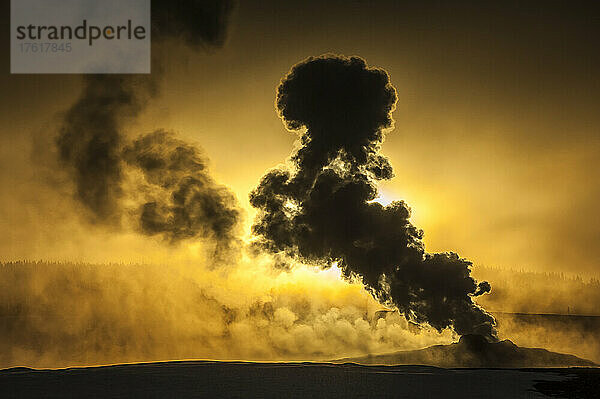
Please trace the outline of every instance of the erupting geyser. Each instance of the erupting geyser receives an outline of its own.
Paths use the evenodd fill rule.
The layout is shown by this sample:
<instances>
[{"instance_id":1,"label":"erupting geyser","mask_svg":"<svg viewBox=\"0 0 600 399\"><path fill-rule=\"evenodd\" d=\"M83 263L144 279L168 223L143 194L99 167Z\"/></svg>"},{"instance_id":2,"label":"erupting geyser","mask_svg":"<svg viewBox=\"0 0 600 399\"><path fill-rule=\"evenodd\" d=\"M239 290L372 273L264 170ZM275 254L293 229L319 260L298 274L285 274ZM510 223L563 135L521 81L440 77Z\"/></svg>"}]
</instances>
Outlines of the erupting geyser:
<instances>
[{"instance_id":1,"label":"erupting geyser","mask_svg":"<svg viewBox=\"0 0 600 399\"><path fill-rule=\"evenodd\" d=\"M292 167L277 168L268 172L250 196L251 204L260 211L253 229L258 245L275 253L283 253L328 266L337 262L346 276L358 276L379 301L396 308L408 318L420 323L427 323L440 331L451 326L459 335L480 334L491 340L497 340L494 318L473 302L473 297L491 291L488 282L477 283L470 273L471 263L454 253L427 253L422 242L423 232L410 223L410 208L402 201L395 201L387 206L372 201L377 197L377 181L393 178L393 171L388 159L379 152L384 136L383 130L392 126L391 112L395 109L396 93L385 70L368 67L362 58L328 55L310 58L294 66L277 88L276 107L288 129L300 132L301 145L291 156Z\"/></svg>"}]
</instances>

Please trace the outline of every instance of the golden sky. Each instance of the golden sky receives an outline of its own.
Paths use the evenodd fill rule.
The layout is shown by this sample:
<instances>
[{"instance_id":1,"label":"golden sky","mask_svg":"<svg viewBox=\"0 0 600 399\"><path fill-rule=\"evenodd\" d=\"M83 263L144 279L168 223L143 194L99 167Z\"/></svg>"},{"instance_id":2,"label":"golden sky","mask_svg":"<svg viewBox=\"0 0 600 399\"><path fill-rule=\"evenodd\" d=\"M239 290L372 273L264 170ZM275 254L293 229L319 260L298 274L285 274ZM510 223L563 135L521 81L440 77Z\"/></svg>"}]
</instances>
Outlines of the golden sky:
<instances>
[{"instance_id":1,"label":"golden sky","mask_svg":"<svg viewBox=\"0 0 600 399\"><path fill-rule=\"evenodd\" d=\"M309 56L330 52L363 57L370 65L387 69L398 94L394 129L388 133L382 149L394 166L396 178L382 185L382 200L403 199L413 208L413 222L424 231L428 252L453 250L477 264L598 275L600 227L596 206L600 157L598 56L594 40L599 30L590 12L581 5L503 3L493 7L463 3L422 7L399 2L332 1L326 7L317 1L289 2L241 2L233 18L228 41L222 49L196 55L174 44L167 49L162 94L152 101L138 122L128 127L131 135L160 128L171 129L199 144L210 159L215 178L232 189L247 212L247 224L253 219L247 195L267 169L284 161L293 149L295 135L286 131L274 108L275 86L292 65ZM75 206L62 196L43 165L51 156L52 139L59 114L75 100L80 84L77 76L10 76L6 57L1 74L0 181L3 187L0 199L0 251L4 258L87 258L91 260L136 259L136 251L150 244L157 252L144 252L143 259L162 252L158 243L131 244L139 238L93 230L72 216L68 209Z\"/></svg>"}]
</instances>

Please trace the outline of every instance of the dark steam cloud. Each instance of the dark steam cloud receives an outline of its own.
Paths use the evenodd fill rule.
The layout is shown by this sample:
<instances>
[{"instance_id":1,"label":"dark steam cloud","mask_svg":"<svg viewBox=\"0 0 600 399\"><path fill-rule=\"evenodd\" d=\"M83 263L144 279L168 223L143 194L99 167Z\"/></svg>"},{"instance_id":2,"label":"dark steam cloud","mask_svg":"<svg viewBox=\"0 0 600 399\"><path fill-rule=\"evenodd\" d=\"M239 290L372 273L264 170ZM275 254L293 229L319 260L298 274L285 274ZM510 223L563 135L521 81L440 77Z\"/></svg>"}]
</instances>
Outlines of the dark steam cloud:
<instances>
[{"instance_id":1,"label":"dark steam cloud","mask_svg":"<svg viewBox=\"0 0 600 399\"><path fill-rule=\"evenodd\" d=\"M124 124L138 115L151 97L157 94L159 83L158 73L145 76L119 75L92 75L84 78L84 86L81 96L66 114L56 142L61 163L71 175L75 185L76 197L86 209L90 220L95 223L120 226L124 212L123 198L128 196L123 186L124 173L133 166L142 170L146 179L155 188L139 210L139 228L146 234L160 234L171 241L196 237L210 237L220 240L230 239L239 214L232 195L224 188L215 184L208 174L203 160L196 149L164 132L154 132L129 144L124 132ZM215 48L224 44L228 19L234 5L231 0L188 0L184 1L152 1L153 51L166 39L175 39L194 48ZM160 72L159 57L153 57L152 69Z\"/></svg>"},{"instance_id":2,"label":"dark steam cloud","mask_svg":"<svg viewBox=\"0 0 600 399\"><path fill-rule=\"evenodd\" d=\"M66 113L57 141L60 161L72 175L75 184L77 199L85 206L92 222L118 224L120 213L119 199L122 195L121 181L123 176L121 160L121 147L125 139L122 132L125 119L136 117L143 108L148 96L153 90L152 81L147 78L135 78L127 76L103 75L84 76L84 87L80 98Z\"/></svg>"},{"instance_id":3,"label":"dark steam cloud","mask_svg":"<svg viewBox=\"0 0 600 399\"><path fill-rule=\"evenodd\" d=\"M309 59L294 66L278 87L276 105L284 122L290 130L306 129L301 134L301 147L292 155L293 169L275 169L265 175L257 188L250 195L251 204L260 211L253 229L259 244L273 252L286 252L311 262L328 263L339 262L346 276L358 275L377 299L396 307L407 317L418 322L426 322L438 329L451 327L460 334L479 333L496 340L494 318L473 302L472 298L491 290L487 282L477 283L470 275L470 262L453 253L427 254L422 241L423 233L409 222L410 209L403 201L397 201L385 207L374 201L378 194L376 184L378 180L389 179L394 175L390 163L379 151L383 138L382 129L392 126L391 113L395 107L396 93L385 70L367 67L365 61L357 57L323 56Z\"/></svg>"},{"instance_id":4,"label":"dark steam cloud","mask_svg":"<svg viewBox=\"0 0 600 399\"><path fill-rule=\"evenodd\" d=\"M229 242L233 240L239 214L234 196L225 187L217 185L208 173L205 160L200 154L197 148L177 138L171 133L160 130L137 138L133 143L124 150L124 157L127 163L140 169L143 173L147 182L153 187L153 199L143 204L140 219L140 227L145 234L164 234L172 241L194 237L214 238L219 242Z\"/></svg>"},{"instance_id":5,"label":"dark steam cloud","mask_svg":"<svg viewBox=\"0 0 600 399\"><path fill-rule=\"evenodd\" d=\"M154 0L151 5L152 19L152 40L160 40L174 38L183 41L189 46L208 47L218 47L224 45L229 19L235 4L233 0L178 0L174 1L164 0Z\"/></svg>"}]
</instances>

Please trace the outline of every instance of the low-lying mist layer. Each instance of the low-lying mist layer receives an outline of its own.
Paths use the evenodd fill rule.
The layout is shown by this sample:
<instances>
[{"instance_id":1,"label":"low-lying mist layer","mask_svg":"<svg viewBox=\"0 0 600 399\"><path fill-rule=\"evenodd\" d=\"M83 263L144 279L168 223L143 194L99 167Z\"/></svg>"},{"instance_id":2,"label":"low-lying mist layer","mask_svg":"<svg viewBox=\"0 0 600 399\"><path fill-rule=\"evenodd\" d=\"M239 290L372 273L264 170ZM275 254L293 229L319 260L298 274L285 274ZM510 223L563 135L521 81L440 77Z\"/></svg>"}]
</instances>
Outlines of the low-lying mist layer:
<instances>
[{"instance_id":1,"label":"low-lying mist layer","mask_svg":"<svg viewBox=\"0 0 600 399\"><path fill-rule=\"evenodd\" d=\"M376 302L360 283L343 281L337 268L322 272L311 266L295 265L292 272L273 272L272 258L265 257L252 261L246 259L226 270L209 270L196 264L156 265L20 262L0 264L0 367L18 366L53 367L176 359L323 360L411 350L456 341L457 335L448 329L439 335L434 329L409 323L397 313L388 311ZM576 316L494 314L498 322L499 337L526 347L540 347L600 362L599 318ZM511 309L510 297L496 302L500 309ZM499 291L507 289L491 273L487 276L498 283Z\"/></svg>"},{"instance_id":2,"label":"low-lying mist layer","mask_svg":"<svg viewBox=\"0 0 600 399\"><path fill-rule=\"evenodd\" d=\"M200 266L50 263L17 262L0 264L0 367L18 366L51 367L174 359L321 360L406 349L414 349L455 340L456 336L449 329L439 333L430 328L413 326L397 314L387 313L364 289L362 284L343 281L336 270L322 271L297 264L291 272L273 272L272 260L264 258L244 261L226 271L209 270Z\"/></svg>"}]
</instances>

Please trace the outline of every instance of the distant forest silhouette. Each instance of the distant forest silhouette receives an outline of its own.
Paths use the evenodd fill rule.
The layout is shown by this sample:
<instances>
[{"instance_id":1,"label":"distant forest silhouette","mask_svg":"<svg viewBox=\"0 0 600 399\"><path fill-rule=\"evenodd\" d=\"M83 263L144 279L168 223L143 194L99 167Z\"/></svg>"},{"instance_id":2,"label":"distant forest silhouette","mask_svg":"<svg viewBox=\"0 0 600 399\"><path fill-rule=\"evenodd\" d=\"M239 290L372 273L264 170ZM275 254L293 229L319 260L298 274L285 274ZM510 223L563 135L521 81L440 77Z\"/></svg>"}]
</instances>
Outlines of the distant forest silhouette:
<instances>
[{"instance_id":1,"label":"distant forest silhouette","mask_svg":"<svg viewBox=\"0 0 600 399\"><path fill-rule=\"evenodd\" d=\"M489 281L492 287L491 293L477 298L477 302L492 312L541 313L600 316L600 310L597 305L600 301L600 279L593 277L586 279L579 275L571 275L560 272L540 272L481 266L475 266L473 273L476 278Z\"/></svg>"},{"instance_id":2,"label":"distant forest silhouette","mask_svg":"<svg viewBox=\"0 0 600 399\"><path fill-rule=\"evenodd\" d=\"M475 266L473 273L477 279L490 281L492 288L491 293L477 298L478 303L493 312L536 313L543 313L600 316L600 310L597 305L600 301L600 278L592 277L587 279L579 275L572 275L561 272L543 272L529 271L522 269L504 269L486 266ZM24 267L30 270L39 268L40 271L59 265L74 269L86 269L90 271L99 267L113 268L125 265L144 268L144 264L124 263L97 264L85 262L63 262L18 260L20 261L0 262L0 273L16 272L15 268Z\"/></svg>"}]
</instances>

